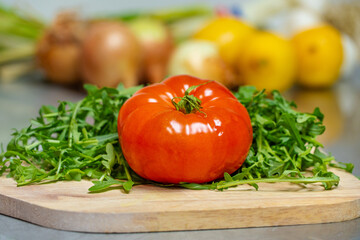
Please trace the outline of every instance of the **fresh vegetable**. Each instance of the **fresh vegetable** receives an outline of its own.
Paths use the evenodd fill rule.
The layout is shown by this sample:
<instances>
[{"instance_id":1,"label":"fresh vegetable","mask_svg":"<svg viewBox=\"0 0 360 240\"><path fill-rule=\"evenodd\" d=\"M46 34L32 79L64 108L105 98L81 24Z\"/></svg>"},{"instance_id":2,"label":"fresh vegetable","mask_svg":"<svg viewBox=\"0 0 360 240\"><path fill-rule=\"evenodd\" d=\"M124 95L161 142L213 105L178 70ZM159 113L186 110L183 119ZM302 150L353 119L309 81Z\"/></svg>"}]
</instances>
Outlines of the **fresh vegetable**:
<instances>
[{"instance_id":1,"label":"fresh vegetable","mask_svg":"<svg viewBox=\"0 0 360 240\"><path fill-rule=\"evenodd\" d=\"M0 4L0 63L6 63L10 61L16 61L25 57L34 56L35 52L34 46L36 42L44 33L46 27L44 22L38 18L29 10L22 7L5 7ZM167 27L171 28L171 32L175 32L178 38L184 39L189 37L189 33L184 35L183 29L191 28L192 29L198 25L193 23L198 18L204 18L212 16L213 12L211 8L203 6L192 6L184 8L164 9L148 12L138 11L123 13L116 13L102 17L96 16L86 19L89 21L97 21L101 20L126 22L125 23L143 18L151 19L152 22L156 20L166 24ZM183 30L178 31L179 27ZM58 14L63 16L63 13Z\"/></svg>"},{"instance_id":2,"label":"fresh vegetable","mask_svg":"<svg viewBox=\"0 0 360 240\"><path fill-rule=\"evenodd\" d=\"M247 85L251 85L256 87L259 89L265 88L269 93L273 90L285 91L293 85L295 79L296 69L296 59L294 50L291 42L273 33L263 31L259 31L251 35L246 42L246 47L238 58L237 61L237 68L241 78L240 82Z\"/></svg>"},{"instance_id":3,"label":"fresh vegetable","mask_svg":"<svg viewBox=\"0 0 360 240\"><path fill-rule=\"evenodd\" d=\"M113 181L113 177L129 180L128 186L131 180L126 163L123 158L118 144L117 125L117 114L122 105L140 87L124 89L121 85L116 89L107 88L99 89L91 85L84 85L89 95L77 103L62 101L57 108L52 106L43 106L39 111L39 116L31 121L30 126L14 133L14 137L7 146L7 151L0 154L0 174L9 169L9 177L13 177L18 182L18 186L41 182L52 182L62 180L80 180L85 177L102 180Z\"/></svg>"},{"instance_id":4,"label":"fresh vegetable","mask_svg":"<svg viewBox=\"0 0 360 240\"><path fill-rule=\"evenodd\" d=\"M248 36L249 36L256 30L252 27L241 20L237 18L233 17L219 17L213 19L204 26L194 34L194 38L196 39L212 41L219 47L220 53L225 62L230 66L236 64L238 57L242 55L242 50L246 48L245 42Z\"/></svg>"},{"instance_id":5,"label":"fresh vegetable","mask_svg":"<svg viewBox=\"0 0 360 240\"><path fill-rule=\"evenodd\" d=\"M139 18L129 23L129 28L133 31L137 38L140 42L142 49L144 61L143 65L144 69L144 77L146 82L155 83L159 82L165 78L167 71L168 62L172 52L174 45L173 38L169 30L165 24L160 21L154 19L148 18Z\"/></svg>"},{"instance_id":6,"label":"fresh vegetable","mask_svg":"<svg viewBox=\"0 0 360 240\"><path fill-rule=\"evenodd\" d=\"M205 79L211 79L219 82L230 88L234 87L236 83L235 80L235 76L231 68L225 63L220 54L218 47L213 43L209 41L199 40L187 40L180 44L174 51L171 57L169 65L169 75L178 75L185 74L194 76Z\"/></svg>"},{"instance_id":7,"label":"fresh vegetable","mask_svg":"<svg viewBox=\"0 0 360 240\"><path fill-rule=\"evenodd\" d=\"M36 41L43 32L45 27L43 23L38 19L31 15L27 12L12 8L5 7L0 4L0 64L9 63L9 62L22 60L30 57L34 55L35 50L34 46Z\"/></svg>"},{"instance_id":8,"label":"fresh vegetable","mask_svg":"<svg viewBox=\"0 0 360 240\"><path fill-rule=\"evenodd\" d=\"M80 78L80 73L79 69L80 61L80 52L81 44L86 28L86 22L79 20L75 13L69 12L65 12L58 15L51 26L42 35L36 46L36 58L40 66L44 71L47 79L53 82L63 84L76 84Z\"/></svg>"},{"instance_id":9,"label":"fresh vegetable","mask_svg":"<svg viewBox=\"0 0 360 240\"><path fill-rule=\"evenodd\" d=\"M244 84L254 85L260 89L265 88L270 92L273 88L284 92L297 82L301 85L311 88L322 88L332 86L339 78L339 74L349 74L354 67L356 47L351 39L346 36L342 39L339 31L330 25L324 25L322 20L303 10L290 9L292 13L278 16L280 20L289 20L289 23L277 23L259 24L257 29L246 22L252 16L245 16L235 7L222 7L218 8L198 7L168 9L152 12L130 12L99 17L93 16L84 21L69 17L57 17L51 27L44 32L45 25L40 21L23 9L13 9L0 6L0 64L11 64L20 60L30 60L35 52L35 40L41 38L37 47L37 59L49 79L57 83L71 84L79 78L79 72L84 83L115 87L120 81L129 87L142 83L158 82L166 75L166 69L170 75L187 74L215 80L233 89ZM122 32L127 40L122 42L116 47L109 45L107 39L109 27L97 28L96 34L103 37L87 41L87 46L80 48L85 51L79 54L79 45L82 45L83 26L88 22L98 23L104 21L118 22L122 27L110 30ZM256 31L280 27L282 32L287 29L292 33L296 30L302 30L291 39L296 53L295 70L293 61L287 61L289 53L289 44L284 40L282 45L276 38L265 38L263 32L257 35ZM192 40L209 41L214 45L196 43ZM136 36L129 37L127 27L131 28ZM304 15L310 18L310 22L302 22ZM79 59L84 57L79 71ZM170 57L173 48L176 48L174 56ZM94 45L105 46L97 49ZM293 71L298 71L294 78ZM272 64L263 64L268 61ZM310 28L304 31L304 27Z\"/></svg>"},{"instance_id":10,"label":"fresh vegetable","mask_svg":"<svg viewBox=\"0 0 360 240\"><path fill-rule=\"evenodd\" d=\"M184 182L201 183L208 182L223 177L224 172L231 174L241 166L246 157L252 141L252 132L250 120L247 111L228 89L214 81L210 82L186 75L179 75L166 79L161 83L149 86L140 90L123 105L119 113L118 124L119 138L124 156L132 169L143 178L164 183L177 183Z\"/></svg>"},{"instance_id":11,"label":"fresh vegetable","mask_svg":"<svg viewBox=\"0 0 360 240\"><path fill-rule=\"evenodd\" d=\"M112 21L101 21L99 22L92 23L84 37L81 56L81 72L83 81L101 87L116 87L120 82L126 87L138 85L142 57L141 46L134 34L123 23Z\"/></svg>"},{"instance_id":12,"label":"fresh vegetable","mask_svg":"<svg viewBox=\"0 0 360 240\"><path fill-rule=\"evenodd\" d=\"M35 39L43 32L44 28L44 24L40 20L29 14L29 12L24 11L19 11L19 9L10 8L0 5L0 34L9 35L20 37L31 40Z\"/></svg>"},{"instance_id":13,"label":"fresh vegetable","mask_svg":"<svg viewBox=\"0 0 360 240\"><path fill-rule=\"evenodd\" d=\"M339 178L333 173L328 171L327 166L334 160L333 156L325 154L320 149L324 146L316 140L316 136L320 135L326 130L322 123L324 116L317 107L312 113L301 113L294 110L295 103L286 101L277 90L272 92L272 99L266 97L264 91L258 92L255 87L247 86L240 88L236 95L248 110L251 120L254 133L254 140L248 156L244 165L240 171L224 182L218 184L218 188L228 187L245 183L255 183L254 187L257 187L256 182L268 182L272 182L287 181L297 183L303 180L305 185L308 181L322 182L325 189L330 189L338 184ZM311 172L307 172L311 177L307 177L306 172L311 167Z\"/></svg>"},{"instance_id":14,"label":"fresh vegetable","mask_svg":"<svg viewBox=\"0 0 360 240\"><path fill-rule=\"evenodd\" d=\"M324 88L332 86L338 79L343 60L343 49L340 31L329 25L323 25L302 31L295 35L292 40L296 53L298 65L297 78L298 83L306 87L313 88Z\"/></svg>"},{"instance_id":15,"label":"fresh vegetable","mask_svg":"<svg viewBox=\"0 0 360 240\"><path fill-rule=\"evenodd\" d=\"M118 138L117 127L118 111L127 99L141 87L126 89L120 86L116 89L108 88L97 89L96 87L87 85L88 96L78 102L60 102L58 107L44 106L39 110L39 116L31 121L31 125L20 130L15 130L12 139L7 146L6 150L2 149L0 156L0 175L4 174L15 179L19 186L38 183L44 183L67 180L94 179L94 186L88 190L96 192L119 186L126 191L130 190L133 185L142 184L156 184L138 176L129 168L122 154ZM232 175L225 173L224 180L201 184L193 183L165 184L155 183L165 187L182 187L192 189L224 189L242 184L250 184L257 188L257 183L264 182L287 182L299 184L322 183L325 189L330 189L339 183L340 178L328 170L328 166L342 168L351 173L353 165L349 163L338 163L334 161L334 157L321 152L322 145L315 138L325 130L322 123L323 117L319 109L315 109L313 113L302 113L294 110L295 105L286 101L279 93L275 91L272 98L267 98L264 92L248 86L239 88L235 95L249 112L254 136L251 148L246 160L241 168L235 171Z\"/></svg>"}]
</instances>

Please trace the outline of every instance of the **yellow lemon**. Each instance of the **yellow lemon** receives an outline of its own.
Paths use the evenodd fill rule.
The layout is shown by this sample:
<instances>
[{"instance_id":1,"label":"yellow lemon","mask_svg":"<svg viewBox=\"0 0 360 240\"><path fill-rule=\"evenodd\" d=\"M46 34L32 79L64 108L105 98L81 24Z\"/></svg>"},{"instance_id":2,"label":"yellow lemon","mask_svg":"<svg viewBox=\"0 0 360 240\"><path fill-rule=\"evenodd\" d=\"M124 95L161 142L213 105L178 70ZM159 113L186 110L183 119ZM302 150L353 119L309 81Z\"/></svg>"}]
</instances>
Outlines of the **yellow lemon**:
<instances>
[{"instance_id":1,"label":"yellow lemon","mask_svg":"<svg viewBox=\"0 0 360 240\"><path fill-rule=\"evenodd\" d=\"M232 66L236 61L237 57L241 52L244 46L244 42L247 38L255 29L242 21L236 18L232 17L219 17L214 19L204 26L204 27L194 34L194 39L206 40L214 42L219 48L221 56L228 65Z\"/></svg>"},{"instance_id":2,"label":"yellow lemon","mask_svg":"<svg viewBox=\"0 0 360 240\"><path fill-rule=\"evenodd\" d=\"M295 79L296 69L295 54L291 42L273 33L262 31L260 31L253 34L248 40L245 48L242 54L238 56L238 62L237 66L243 84L256 86L259 90L264 89L268 91L274 90L285 91L293 85Z\"/></svg>"},{"instance_id":3,"label":"yellow lemon","mask_svg":"<svg viewBox=\"0 0 360 240\"><path fill-rule=\"evenodd\" d=\"M319 88L328 87L334 84L338 78L343 59L343 49L340 32L330 25L323 25L303 31L295 35L292 40L296 53L298 65L297 81L300 84L307 87Z\"/></svg>"}]
</instances>

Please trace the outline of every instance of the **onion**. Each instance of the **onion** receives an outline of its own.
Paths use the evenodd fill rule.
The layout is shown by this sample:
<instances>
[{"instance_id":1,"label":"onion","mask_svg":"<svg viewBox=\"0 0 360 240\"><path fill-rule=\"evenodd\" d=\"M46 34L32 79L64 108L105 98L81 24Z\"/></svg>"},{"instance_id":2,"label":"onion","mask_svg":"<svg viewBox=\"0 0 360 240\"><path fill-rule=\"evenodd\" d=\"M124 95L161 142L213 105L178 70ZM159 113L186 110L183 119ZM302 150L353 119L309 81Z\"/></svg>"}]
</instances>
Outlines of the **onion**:
<instances>
[{"instance_id":1,"label":"onion","mask_svg":"<svg viewBox=\"0 0 360 240\"><path fill-rule=\"evenodd\" d=\"M235 87L235 76L230 67L226 65L224 61L221 57L218 47L212 42L203 40L189 40L179 45L173 54L170 61L169 70L169 75L189 74L200 78L218 81L223 84L230 88Z\"/></svg>"},{"instance_id":2,"label":"onion","mask_svg":"<svg viewBox=\"0 0 360 240\"><path fill-rule=\"evenodd\" d=\"M140 44L134 34L123 24L119 22L107 21L93 22L88 30L88 31L84 38L82 48L81 74L84 82L96 85L99 87L116 87L119 83L123 83L125 87L133 86L138 84L140 66L142 57Z\"/></svg>"},{"instance_id":3,"label":"onion","mask_svg":"<svg viewBox=\"0 0 360 240\"><path fill-rule=\"evenodd\" d=\"M141 44L143 50L144 58L144 76L146 81L152 83L160 82L166 75L167 71L167 67L170 56L174 46L173 38L168 28L160 21L154 19L146 18L140 18L131 22L129 26L135 34L139 40Z\"/></svg>"},{"instance_id":4,"label":"onion","mask_svg":"<svg viewBox=\"0 0 360 240\"><path fill-rule=\"evenodd\" d=\"M77 82L79 78L80 47L82 37L86 28L86 23L80 21L74 13L69 12L65 12L58 15L50 27L45 32L39 40L36 47L36 55L39 66L44 70L47 77L52 82L64 84L73 84Z\"/></svg>"}]
</instances>

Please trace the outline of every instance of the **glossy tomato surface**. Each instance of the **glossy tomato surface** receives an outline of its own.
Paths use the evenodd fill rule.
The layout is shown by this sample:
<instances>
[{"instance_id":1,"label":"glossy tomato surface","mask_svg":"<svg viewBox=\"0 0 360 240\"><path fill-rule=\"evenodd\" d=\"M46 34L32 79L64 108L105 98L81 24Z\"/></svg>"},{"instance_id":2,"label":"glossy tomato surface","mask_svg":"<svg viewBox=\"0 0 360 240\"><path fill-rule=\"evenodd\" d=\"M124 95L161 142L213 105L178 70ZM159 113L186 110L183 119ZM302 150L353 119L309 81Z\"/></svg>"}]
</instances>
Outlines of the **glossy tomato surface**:
<instances>
[{"instance_id":1,"label":"glossy tomato surface","mask_svg":"<svg viewBox=\"0 0 360 240\"><path fill-rule=\"evenodd\" d=\"M120 110L118 120L118 130L120 142L124 156L132 169L138 174L144 178L159 182L168 183L190 182L199 183L207 182L223 177L224 172L232 173L240 167L245 160L252 141L252 129L250 119L246 109L226 87L214 81L210 82L186 75L179 75L167 79L160 83L145 87L137 92L129 99L125 103ZM193 90L189 93L201 100L201 111L194 112L187 114L177 110L172 103L173 97L183 97L187 88L207 82ZM177 98L173 100L178 102Z\"/></svg>"}]
</instances>

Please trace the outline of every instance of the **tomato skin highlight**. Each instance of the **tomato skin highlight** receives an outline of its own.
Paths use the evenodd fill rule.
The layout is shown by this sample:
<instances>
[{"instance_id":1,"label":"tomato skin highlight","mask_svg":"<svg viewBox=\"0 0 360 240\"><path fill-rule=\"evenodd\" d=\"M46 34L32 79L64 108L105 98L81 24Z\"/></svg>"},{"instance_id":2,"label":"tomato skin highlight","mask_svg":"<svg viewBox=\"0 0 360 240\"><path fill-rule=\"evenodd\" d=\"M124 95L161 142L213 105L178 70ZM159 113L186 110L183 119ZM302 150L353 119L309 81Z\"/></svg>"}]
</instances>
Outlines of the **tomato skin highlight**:
<instances>
[{"instance_id":1,"label":"tomato skin highlight","mask_svg":"<svg viewBox=\"0 0 360 240\"><path fill-rule=\"evenodd\" d=\"M250 119L246 109L227 88L215 81L209 82L194 89L190 93L201 100L201 112L184 113L175 109L171 101L175 97L183 97L189 87L201 84L208 81L185 75L181 75L168 78L162 82L145 87L137 92L129 99L125 103L120 110L118 120L118 134L124 156L132 169L143 178L164 183L171 183L190 182L199 183L208 182L223 177L224 172L232 173L240 167L245 160L252 142L252 129Z\"/></svg>"}]
</instances>

